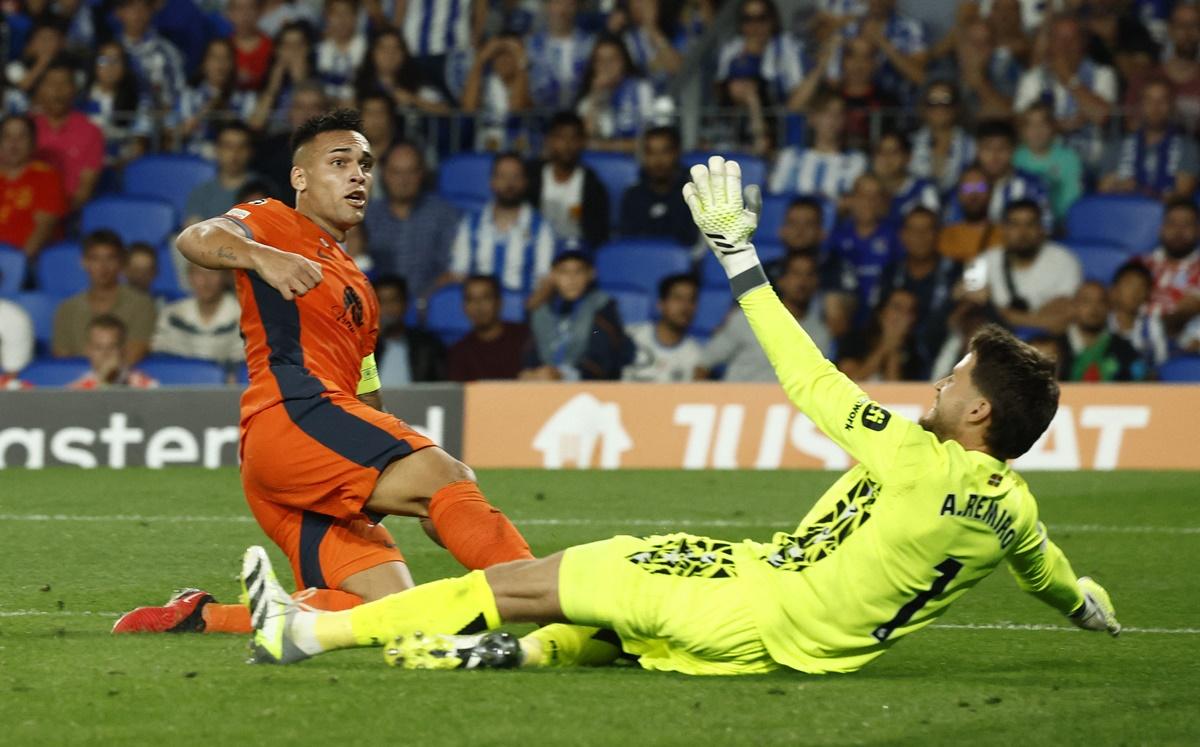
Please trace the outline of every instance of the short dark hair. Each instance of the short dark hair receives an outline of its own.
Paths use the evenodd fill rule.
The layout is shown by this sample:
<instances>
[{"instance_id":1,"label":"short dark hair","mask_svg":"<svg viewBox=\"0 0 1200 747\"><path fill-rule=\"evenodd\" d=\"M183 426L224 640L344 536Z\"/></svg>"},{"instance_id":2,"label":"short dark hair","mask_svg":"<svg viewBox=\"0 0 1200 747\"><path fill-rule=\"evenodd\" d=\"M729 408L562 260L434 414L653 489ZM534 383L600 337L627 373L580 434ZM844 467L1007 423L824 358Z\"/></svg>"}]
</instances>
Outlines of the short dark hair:
<instances>
[{"instance_id":1,"label":"short dark hair","mask_svg":"<svg viewBox=\"0 0 1200 747\"><path fill-rule=\"evenodd\" d=\"M326 132L351 131L362 134L363 127L361 115L358 111L346 108L340 108L309 119L299 126L292 135L291 142L291 148L293 155L300 147L313 140L319 135Z\"/></svg>"},{"instance_id":2,"label":"short dark hair","mask_svg":"<svg viewBox=\"0 0 1200 747\"><path fill-rule=\"evenodd\" d=\"M85 330L89 333L94 329L107 329L116 330L120 335L123 342L127 333L127 328L124 322L114 314L107 313L94 316L88 323Z\"/></svg>"},{"instance_id":3,"label":"short dark hair","mask_svg":"<svg viewBox=\"0 0 1200 747\"><path fill-rule=\"evenodd\" d=\"M93 231L86 235L82 243L82 252L85 256L93 248L99 246L110 246L115 247L122 258L126 256L126 248L124 243L120 236L114 231L106 228L101 228Z\"/></svg>"},{"instance_id":4,"label":"short dark hair","mask_svg":"<svg viewBox=\"0 0 1200 747\"><path fill-rule=\"evenodd\" d=\"M1001 327L990 323L981 329L970 339L969 350L976 358L972 378L975 386L991 405L991 420L984 438L990 453L1000 460L1014 459L1027 452L1048 427L1058 408L1059 387L1056 381L1056 366L1048 358Z\"/></svg>"},{"instance_id":5,"label":"short dark hair","mask_svg":"<svg viewBox=\"0 0 1200 747\"><path fill-rule=\"evenodd\" d=\"M126 259L136 253L147 254L154 258L156 265L158 261L158 252L150 243L140 242L133 242L128 246Z\"/></svg>"},{"instance_id":6,"label":"short dark hair","mask_svg":"<svg viewBox=\"0 0 1200 747\"><path fill-rule=\"evenodd\" d=\"M481 283L486 284L496 297L500 298L502 294L502 287L498 279L495 275L483 274L473 274L466 277L463 283L464 290L467 285L471 283Z\"/></svg>"},{"instance_id":7,"label":"short dark hair","mask_svg":"<svg viewBox=\"0 0 1200 747\"><path fill-rule=\"evenodd\" d=\"M52 60L40 74L34 82L32 90L36 92L52 72L65 72L73 88L78 89L75 76L77 69L68 58L60 55Z\"/></svg>"},{"instance_id":8,"label":"short dark hair","mask_svg":"<svg viewBox=\"0 0 1200 747\"><path fill-rule=\"evenodd\" d=\"M679 149L683 146L680 131L676 126L662 125L646 129L643 135L643 140L648 140L653 137L663 137L670 140L674 148Z\"/></svg>"},{"instance_id":9,"label":"short dark hair","mask_svg":"<svg viewBox=\"0 0 1200 747\"><path fill-rule=\"evenodd\" d=\"M496 155L493 160L489 174L494 175L502 162L506 160L515 160L524 170L525 163L520 154L514 151L504 151Z\"/></svg>"},{"instance_id":10,"label":"short dark hair","mask_svg":"<svg viewBox=\"0 0 1200 747\"><path fill-rule=\"evenodd\" d=\"M384 288L392 288L396 290L407 300L409 297L409 286L406 278L400 275L390 274L380 275L372 284L377 293Z\"/></svg>"},{"instance_id":11,"label":"short dark hair","mask_svg":"<svg viewBox=\"0 0 1200 747\"><path fill-rule=\"evenodd\" d=\"M889 139L895 140L904 152L911 155L912 151L912 146L910 140L902 131L894 130L885 130L880 136L876 144L878 147L884 140Z\"/></svg>"},{"instance_id":12,"label":"short dark hair","mask_svg":"<svg viewBox=\"0 0 1200 747\"><path fill-rule=\"evenodd\" d=\"M265 195L270 196L273 192L273 186L266 180L259 178L252 178L244 183L237 191L235 199L235 203L239 204L248 201L249 198L255 195Z\"/></svg>"},{"instance_id":13,"label":"short dark hair","mask_svg":"<svg viewBox=\"0 0 1200 747\"><path fill-rule=\"evenodd\" d=\"M682 284L689 284L699 290L699 282L695 275L688 273L679 273L667 276L661 279L657 287L658 300L662 301L668 297L675 286Z\"/></svg>"},{"instance_id":14,"label":"short dark hair","mask_svg":"<svg viewBox=\"0 0 1200 747\"><path fill-rule=\"evenodd\" d=\"M547 124L545 132L548 134L565 127L572 127L582 132L586 131L585 124L582 118L576 112L569 110L562 110L553 114L553 115Z\"/></svg>"},{"instance_id":15,"label":"short dark hair","mask_svg":"<svg viewBox=\"0 0 1200 747\"><path fill-rule=\"evenodd\" d=\"M1043 212L1042 205L1034 199L1026 198L1022 198L1010 202L1005 207L1003 215L1006 221L1015 211L1027 210L1034 212L1041 219Z\"/></svg>"},{"instance_id":16,"label":"short dark hair","mask_svg":"<svg viewBox=\"0 0 1200 747\"><path fill-rule=\"evenodd\" d=\"M986 120L979 124L976 131L976 141L980 141L991 138L1005 138L1011 145L1017 143L1017 134L1012 124L1005 120Z\"/></svg>"},{"instance_id":17,"label":"short dark hair","mask_svg":"<svg viewBox=\"0 0 1200 747\"><path fill-rule=\"evenodd\" d=\"M552 267L556 267L568 261L579 261L590 267L594 267L594 263L591 255L584 251L576 249L571 249L559 253L552 261Z\"/></svg>"},{"instance_id":18,"label":"short dark hair","mask_svg":"<svg viewBox=\"0 0 1200 747\"><path fill-rule=\"evenodd\" d=\"M1143 278L1149 285L1153 286L1153 275L1149 268L1139 259L1134 258L1120 265L1114 273L1112 280L1113 286L1123 277L1130 274L1135 274Z\"/></svg>"},{"instance_id":19,"label":"short dark hair","mask_svg":"<svg viewBox=\"0 0 1200 747\"><path fill-rule=\"evenodd\" d=\"M21 113L11 113L0 119L0 130L4 129L11 121L18 121L23 123L31 140L32 140L36 149L37 142L37 132L36 125L33 119L29 114Z\"/></svg>"},{"instance_id":20,"label":"short dark hair","mask_svg":"<svg viewBox=\"0 0 1200 747\"><path fill-rule=\"evenodd\" d=\"M794 198L788 205L785 213L794 209L799 208L811 209L816 212L822 221L824 218L825 204L821 198L813 195L801 195Z\"/></svg>"},{"instance_id":21,"label":"short dark hair","mask_svg":"<svg viewBox=\"0 0 1200 747\"><path fill-rule=\"evenodd\" d=\"M214 141L218 141L226 132L239 132L245 135L248 140L253 141L253 132L248 125L240 121L229 121L222 124L218 127Z\"/></svg>"},{"instance_id":22,"label":"short dark hair","mask_svg":"<svg viewBox=\"0 0 1200 747\"><path fill-rule=\"evenodd\" d=\"M913 216L925 216L929 218L933 221L935 226L940 225L940 218L937 212L923 205L919 205L912 208L903 216L901 226L906 225Z\"/></svg>"},{"instance_id":23,"label":"short dark hair","mask_svg":"<svg viewBox=\"0 0 1200 747\"><path fill-rule=\"evenodd\" d=\"M807 251L790 251L784 257L780 266L780 274L785 275L790 272L794 263L801 260L812 262L815 270L819 269L819 259L814 253Z\"/></svg>"},{"instance_id":24,"label":"short dark hair","mask_svg":"<svg viewBox=\"0 0 1200 747\"><path fill-rule=\"evenodd\" d=\"M1164 216L1168 213L1178 209L1182 209L1187 210L1193 214L1193 216L1200 217L1200 207L1191 198L1181 197L1174 197L1167 201L1164 206Z\"/></svg>"}]
</instances>

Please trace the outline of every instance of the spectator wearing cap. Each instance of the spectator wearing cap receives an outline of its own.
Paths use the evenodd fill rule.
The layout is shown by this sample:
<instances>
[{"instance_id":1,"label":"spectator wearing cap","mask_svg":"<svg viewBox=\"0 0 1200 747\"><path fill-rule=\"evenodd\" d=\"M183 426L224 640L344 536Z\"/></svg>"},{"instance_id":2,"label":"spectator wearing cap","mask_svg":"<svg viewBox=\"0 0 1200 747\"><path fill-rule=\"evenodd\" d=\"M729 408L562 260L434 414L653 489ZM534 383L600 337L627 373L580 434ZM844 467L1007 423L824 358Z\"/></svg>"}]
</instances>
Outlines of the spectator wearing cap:
<instances>
[{"instance_id":1,"label":"spectator wearing cap","mask_svg":"<svg viewBox=\"0 0 1200 747\"><path fill-rule=\"evenodd\" d=\"M633 361L634 345L626 333L615 301L594 284L594 268L588 254L577 251L567 251L555 258L550 274L551 292L548 301L533 310L530 317L532 341L519 379L531 381L583 380L614 380L620 378L623 368Z\"/></svg>"},{"instance_id":2,"label":"spectator wearing cap","mask_svg":"<svg viewBox=\"0 0 1200 747\"><path fill-rule=\"evenodd\" d=\"M634 359L623 369L622 380L667 383L692 380L700 360L702 345L698 339L688 333L696 315L699 287L695 276L688 274L670 275L659 282L656 320L628 325L627 332L635 347Z\"/></svg>"},{"instance_id":3,"label":"spectator wearing cap","mask_svg":"<svg viewBox=\"0 0 1200 747\"><path fill-rule=\"evenodd\" d=\"M67 385L68 389L91 390L118 388L145 389L158 387L156 380L133 367L128 353L129 345L126 335L127 324L114 314L101 314L87 322L82 353L88 358L89 370L79 378Z\"/></svg>"},{"instance_id":4,"label":"spectator wearing cap","mask_svg":"<svg viewBox=\"0 0 1200 747\"><path fill-rule=\"evenodd\" d=\"M679 197L682 188L689 178L681 162L681 143L679 131L673 127L662 126L650 129L643 136L641 153L639 180L627 189L621 199L619 227L620 235L628 237L648 237L670 239L682 245L693 245L698 237L698 231L687 207Z\"/></svg>"},{"instance_id":5,"label":"spectator wearing cap","mask_svg":"<svg viewBox=\"0 0 1200 747\"><path fill-rule=\"evenodd\" d=\"M957 90L953 84L944 81L931 83L923 96L920 111L923 124L914 134L912 140L912 155L909 168L914 176L931 179L943 193L955 188L964 170L975 161L975 140L960 124L961 113Z\"/></svg>"},{"instance_id":6,"label":"spectator wearing cap","mask_svg":"<svg viewBox=\"0 0 1200 747\"><path fill-rule=\"evenodd\" d=\"M437 286L439 279L448 271L452 249L461 218L461 212L429 188L427 167L421 150L411 143L402 140L381 154L376 178L383 186L384 198L371 200L368 205L364 225L366 233L366 249L381 273L395 275L405 278L414 301L422 308L427 297Z\"/></svg>"},{"instance_id":7,"label":"spectator wearing cap","mask_svg":"<svg viewBox=\"0 0 1200 747\"><path fill-rule=\"evenodd\" d=\"M1147 373L1145 362L1132 345L1119 334L1113 332L1108 328L1109 308L1108 293L1102 283L1087 280L1077 289L1072 304L1072 319L1061 340L1062 357L1060 364L1065 380L1089 382L1132 381L1144 379Z\"/></svg>"},{"instance_id":8,"label":"spectator wearing cap","mask_svg":"<svg viewBox=\"0 0 1200 747\"><path fill-rule=\"evenodd\" d=\"M149 93L154 107L162 111L169 111L186 87L183 59L178 49L155 31L151 23L154 12L151 0L118 0L116 4L116 15L121 27L120 40L132 62L136 73Z\"/></svg>"},{"instance_id":9,"label":"spectator wearing cap","mask_svg":"<svg viewBox=\"0 0 1200 747\"><path fill-rule=\"evenodd\" d=\"M1145 84L1142 89L1139 116L1140 127L1111 144L1105 157L1098 191L1109 193L1136 193L1159 199L1190 198L1195 191L1200 164L1195 140L1174 124L1173 90L1168 80L1158 79Z\"/></svg>"},{"instance_id":10,"label":"spectator wearing cap","mask_svg":"<svg viewBox=\"0 0 1200 747\"><path fill-rule=\"evenodd\" d=\"M449 348L447 359L448 376L451 381L464 382L483 380L515 379L521 371L530 340L530 331L528 325L504 321L501 317L502 293L499 282L492 275L472 275L463 282L463 310L471 326L470 331Z\"/></svg>"},{"instance_id":11,"label":"spectator wearing cap","mask_svg":"<svg viewBox=\"0 0 1200 747\"><path fill-rule=\"evenodd\" d=\"M1083 166L1077 153L1061 143L1057 135L1057 126L1052 109L1048 104L1039 103L1030 107L1020 116L1021 144L1014 156L1014 165L1018 172L1024 172L1040 179L1048 191L1048 197L1053 216L1058 221L1064 220L1070 207L1083 193Z\"/></svg>"},{"instance_id":12,"label":"spectator wearing cap","mask_svg":"<svg viewBox=\"0 0 1200 747\"><path fill-rule=\"evenodd\" d=\"M575 112L563 111L554 115L547 127L544 146L545 158L530 164L529 175L531 200L551 227L557 240L571 242L582 241L586 246L597 248L608 240L610 229L610 197L606 188L592 169L580 161L586 138L584 121Z\"/></svg>"},{"instance_id":13,"label":"spectator wearing cap","mask_svg":"<svg viewBox=\"0 0 1200 747\"><path fill-rule=\"evenodd\" d=\"M58 232L61 219L67 212L68 206L59 172L45 162L34 159L36 136L35 124L29 117L22 115L9 115L0 120L0 243L8 244L22 250L32 260Z\"/></svg>"},{"instance_id":14,"label":"spectator wearing cap","mask_svg":"<svg viewBox=\"0 0 1200 747\"><path fill-rule=\"evenodd\" d=\"M119 236L108 229L98 229L84 238L82 263L90 281L87 289L65 300L55 312L51 350L57 358L85 355L89 334L89 323L98 316L110 314L123 323L121 335L124 342L124 361L131 364L141 360L148 352L157 314L154 302L146 293L119 282L125 259L125 248Z\"/></svg>"},{"instance_id":15,"label":"spectator wearing cap","mask_svg":"<svg viewBox=\"0 0 1200 747\"><path fill-rule=\"evenodd\" d=\"M550 268L556 245L550 225L528 200L528 181L524 164L517 154L505 153L496 157L492 165L490 183L492 198L482 209L462 218L452 247L448 279L459 281L472 274L496 275L504 290L526 294L534 291ZM543 299L545 291L545 285L530 300L531 307Z\"/></svg>"},{"instance_id":16,"label":"spectator wearing cap","mask_svg":"<svg viewBox=\"0 0 1200 747\"><path fill-rule=\"evenodd\" d=\"M984 251L964 273L969 286L964 297L970 302L990 307L1003 322L1013 328L1041 329L1054 334L1061 333L1072 318L1072 298L1082 282L1082 269L1079 261L1068 248L1047 240L1040 204L1030 200L1018 200L1008 206L1003 227L1003 245Z\"/></svg>"}]
</instances>

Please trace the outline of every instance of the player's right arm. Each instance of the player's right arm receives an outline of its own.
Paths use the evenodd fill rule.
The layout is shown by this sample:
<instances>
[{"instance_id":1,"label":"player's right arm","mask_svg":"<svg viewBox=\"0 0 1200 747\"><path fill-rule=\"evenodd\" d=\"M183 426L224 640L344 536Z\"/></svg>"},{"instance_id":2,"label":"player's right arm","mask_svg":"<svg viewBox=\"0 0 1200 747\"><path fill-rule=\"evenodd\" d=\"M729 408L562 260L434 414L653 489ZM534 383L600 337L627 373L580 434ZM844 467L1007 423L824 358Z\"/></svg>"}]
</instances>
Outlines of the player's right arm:
<instances>
[{"instance_id":1,"label":"player's right arm","mask_svg":"<svg viewBox=\"0 0 1200 747\"><path fill-rule=\"evenodd\" d=\"M871 470L879 473L897 467L897 458L907 450L906 462L931 467L933 439L911 437L917 426L906 419L895 417L871 400L864 391L831 363L774 293L749 239L757 223L757 204L745 210L741 190L740 171L736 164L714 156L707 167L699 165L692 168L692 180L683 191L699 229L729 275L734 293L789 399L814 422L818 428ZM757 188L750 188L748 202L757 202Z\"/></svg>"},{"instance_id":2,"label":"player's right arm","mask_svg":"<svg viewBox=\"0 0 1200 747\"><path fill-rule=\"evenodd\" d=\"M248 238L237 224L225 217L219 216L189 226L179 236L176 242L178 249L189 261L209 269L235 269L255 272L287 300L303 295L321 282L322 276L321 265L300 255L280 250Z\"/></svg>"}]
</instances>

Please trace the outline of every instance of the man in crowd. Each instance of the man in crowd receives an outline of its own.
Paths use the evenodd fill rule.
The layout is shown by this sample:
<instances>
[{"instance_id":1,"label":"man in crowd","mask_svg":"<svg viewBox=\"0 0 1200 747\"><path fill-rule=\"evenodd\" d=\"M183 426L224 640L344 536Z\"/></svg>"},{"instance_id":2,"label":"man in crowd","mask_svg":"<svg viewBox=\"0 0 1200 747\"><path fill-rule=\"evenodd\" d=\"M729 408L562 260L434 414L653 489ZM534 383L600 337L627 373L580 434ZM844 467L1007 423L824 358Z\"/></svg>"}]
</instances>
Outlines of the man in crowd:
<instances>
[{"instance_id":1,"label":"man in crowd","mask_svg":"<svg viewBox=\"0 0 1200 747\"><path fill-rule=\"evenodd\" d=\"M972 260L986 249L999 244L1002 239L1000 226L991 219L989 212L992 188L983 169L976 165L965 169L956 188L955 200L959 210L958 219L944 226L939 237L938 250L945 258L961 262Z\"/></svg>"},{"instance_id":2,"label":"man in crowd","mask_svg":"<svg viewBox=\"0 0 1200 747\"><path fill-rule=\"evenodd\" d=\"M35 125L27 116L13 114L0 119L0 243L8 244L22 250L32 260L57 234L60 221L69 208L63 189L60 174L48 164L33 160L35 144Z\"/></svg>"},{"instance_id":3,"label":"man in crowd","mask_svg":"<svg viewBox=\"0 0 1200 747\"><path fill-rule=\"evenodd\" d=\"M554 115L547 128L545 142L545 159L534 162L529 169L529 194L533 203L550 226L557 239L581 242L595 249L608 240L610 221L610 198L604 185L592 170L580 161L587 138L583 120L575 112L563 111Z\"/></svg>"},{"instance_id":4,"label":"man in crowd","mask_svg":"<svg viewBox=\"0 0 1200 747\"><path fill-rule=\"evenodd\" d=\"M78 95L74 68L63 61L51 64L40 77L34 91L34 102L37 114L33 117L37 128L38 158L48 163L60 172L71 212L77 210L93 196L102 169L105 152L104 136L100 129L74 107Z\"/></svg>"},{"instance_id":5,"label":"man in crowd","mask_svg":"<svg viewBox=\"0 0 1200 747\"><path fill-rule=\"evenodd\" d=\"M1150 300L1150 308L1162 314L1168 333L1175 336L1194 318L1200 316L1200 220L1197 207L1191 200L1177 199L1167 204L1161 229L1159 246L1142 259L1153 275L1153 287Z\"/></svg>"},{"instance_id":6,"label":"man in crowd","mask_svg":"<svg viewBox=\"0 0 1200 747\"><path fill-rule=\"evenodd\" d=\"M155 30L151 24L155 10L152 0L117 0L115 14L121 26L120 41L127 53L142 87L149 92L154 107L163 111L171 111L186 85L184 62L178 49Z\"/></svg>"},{"instance_id":7,"label":"man in crowd","mask_svg":"<svg viewBox=\"0 0 1200 747\"><path fill-rule=\"evenodd\" d=\"M148 352L157 314L154 302L146 293L119 282L126 255L124 244L117 234L107 229L98 229L84 238L82 263L89 280L89 288L61 303L55 314L52 342L52 353L60 358L84 355L90 337L89 324L96 316L111 315L124 324L120 336L124 345L124 364L137 364Z\"/></svg>"},{"instance_id":8,"label":"man in crowd","mask_svg":"<svg viewBox=\"0 0 1200 747\"><path fill-rule=\"evenodd\" d=\"M158 382L144 373L132 367L127 356L126 324L114 314L102 314L90 320L86 325L84 353L88 360L90 370L67 386L71 389L90 390L112 388L148 389L158 386Z\"/></svg>"},{"instance_id":9,"label":"man in crowd","mask_svg":"<svg viewBox=\"0 0 1200 747\"><path fill-rule=\"evenodd\" d=\"M256 176L248 169L253 155L251 132L247 126L240 122L230 122L221 127L216 139L215 154L217 173L214 178L195 187L189 196L186 207L185 225L189 225L223 213L237 203L236 198L241 188Z\"/></svg>"},{"instance_id":10,"label":"man in crowd","mask_svg":"<svg viewBox=\"0 0 1200 747\"><path fill-rule=\"evenodd\" d=\"M1111 193L1138 193L1159 199L1190 198L1196 189L1200 163L1194 138L1176 127L1174 123L1174 94L1170 82L1165 79L1157 79L1144 84L1141 94L1139 128L1125 135L1110 145L1105 157L1099 191Z\"/></svg>"},{"instance_id":11,"label":"man in crowd","mask_svg":"<svg viewBox=\"0 0 1200 747\"><path fill-rule=\"evenodd\" d=\"M1052 227L1053 217L1044 185L1037 178L1019 171L1013 165L1017 141L1016 130L1006 121L991 121L980 124L977 133L977 162L989 184L988 218L997 224L1004 218L1008 205L1017 200L1036 200L1041 207L1047 231Z\"/></svg>"},{"instance_id":12,"label":"man in crowd","mask_svg":"<svg viewBox=\"0 0 1200 747\"><path fill-rule=\"evenodd\" d=\"M820 288L823 301L823 319L833 337L838 338L850 331L857 305L858 278L856 270L839 254L827 249L824 222L824 206L820 198L809 196L798 196L790 202L778 232L778 237L788 255L798 253L810 256L817 262L820 276ZM780 260L766 263L764 268L773 283L781 273L786 262L786 256Z\"/></svg>"},{"instance_id":13,"label":"man in crowd","mask_svg":"<svg viewBox=\"0 0 1200 747\"><path fill-rule=\"evenodd\" d=\"M1063 355L1060 365L1064 380L1092 382L1130 381L1145 379L1147 371L1142 358L1128 341L1108 328L1109 304L1105 287L1097 281L1087 281L1081 285L1075 295L1073 305L1073 322L1068 326L1060 344Z\"/></svg>"},{"instance_id":14,"label":"man in crowd","mask_svg":"<svg viewBox=\"0 0 1200 747\"><path fill-rule=\"evenodd\" d=\"M1036 328L1056 334L1064 331L1072 316L1072 298L1082 282L1082 269L1078 260L1069 249L1046 239L1041 205L1031 200L1019 200L1008 205L1003 229L1004 243L983 253L966 273L971 284L983 286L967 288L966 298L972 302L991 306L1002 321L1010 327Z\"/></svg>"},{"instance_id":15,"label":"man in crowd","mask_svg":"<svg viewBox=\"0 0 1200 747\"><path fill-rule=\"evenodd\" d=\"M911 145L907 137L896 131L888 131L881 135L875 146L871 161L872 172L880 181L891 199L888 219L898 224L913 208L923 207L936 212L940 210L940 198L936 187L931 180L911 175L908 168L911 157Z\"/></svg>"},{"instance_id":16,"label":"man in crowd","mask_svg":"<svg viewBox=\"0 0 1200 747\"><path fill-rule=\"evenodd\" d=\"M157 327L152 343L152 349L156 352L210 360L230 370L245 357L239 326L241 310L236 298L229 292L230 280L227 272L208 269L189 263L187 270L187 280L192 292L190 296L165 306L160 313Z\"/></svg>"},{"instance_id":17,"label":"man in crowd","mask_svg":"<svg viewBox=\"0 0 1200 747\"><path fill-rule=\"evenodd\" d=\"M699 286L694 276L689 274L670 275L659 282L658 290L658 319L629 325L627 332L636 347L633 361L623 369L622 379L628 381L657 382L678 382L691 380L699 363L702 350L701 342L687 333L696 315Z\"/></svg>"},{"instance_id":18,"label":"man in crowd","mask_svg":"<svg viewBox=\"0 0 1200 747\"><path fill-rule=\"evenodd\" d=\"M621 199L619 224L621 236L665 238L690 246L696 242L698 233L684 204L678 199L679 191L687 178L681 162L681 143L678 128L661 126L649 129L643 134L639 181L627 189Z\"/></svg>"},{"instance_id":19,"label":"man in crowd","mask_svg":"<svg viewBox=\"0 0 1200 747\"><path fill-rule=\"evenodd\" d=\"M148 295L154 296L152 288L158 274L158 254L154 247L144 242L134 242L129 245L122 271L123 280L127 285Z\"/></svg>"},{"instance_id":20,"label":"man in crowd","mask_svg":"<svg viewBox=\"0 0 1200 747\"><path fill-rule=\"evenodd\" d=\"M704 348L696 374L696 379L709 379L717 367L725 366L724 381L763 382L775 381L774 369L757 341L744 313L735 308ZM832 351L834 339L821 317L818 264L812 256L800 253L791 253L785 260L781 274L773 283L782 303L821 351Z\"/></svg>"},{"instance_id":21,"label":"man in crowd","mask_svg":"<svg viewBox=\"0 0 1200 747\"><path fill-rule=\"evenodd\" d=\"M857 179L852 192L847 201L849 206L848 215L837 227L830 239L831 249L848 265L854 268L857 274L857 319L862 322L866 313L878 303L878 286L883 267L899 259L900 249L896 233L896 226L888 220L889 199L880 180L872 174L864 174Z\"/></svg>"},{"instance_id":22,"label":"man in crowd","mask_svg":"<svg viewBox=\"0 0 1200 747\"><path fill-rule=\"evenodd\" d=\"M261 139L257 144L251 168L254 172L262 174L273 188L280 190L278 198L289 206L294 205L295 193L290 187L290 176L292 165L290 142L291 133L305 122L325 112L330 106L319 81L308 80L297 83L290 91L287 116L288 129L273 134Z\"/></svg>"},{"instance_id":23,"label":"man in crowd","mask_svg":"<svg viewBox=\"0 0 1200 747\"><path fill-rule=\"evenodd\" d=\"M397 276L382 276L373 284L379 301L380 329L375 354L381 384L386 387L404 386L414 382L445 381L446 376L445 350L440 340L423 330L408 327L406 320L409 303L409 289L404 278Z\"/></svg>"},{"instance_id":24,"label":"man in crowd","mask_svg":"<svg viewBox=\"0 0 1200 747\"><path fill-rule=\"evenodd\" d=\"M410 142L399 142L381 154L379 169L384 192L384 199L372 199L368 205L365 220L367 250L379 272L404 277L418 308L422 307L429 294L436 288L438 279L448 270L451 247L461 218L459 210L429 189L427 168L422 152Z\"/></svg>"},{"instance_id":25,"label":"man in crowd","mask_svg":"<svg viewBox=\"0 0 1200 747\"><path fill-rule=\"evenodd\" d=\"M502 291L496 277L488 275L472 275L463 282L463 310L471 325L471 329L465 336L450 347L448 354L448 375L450 380L462 382L481 380L515 379L521 371L525 353L530 343L530 330L526 324L503 321L501 317Z\"/></svg>"}]
</instances>

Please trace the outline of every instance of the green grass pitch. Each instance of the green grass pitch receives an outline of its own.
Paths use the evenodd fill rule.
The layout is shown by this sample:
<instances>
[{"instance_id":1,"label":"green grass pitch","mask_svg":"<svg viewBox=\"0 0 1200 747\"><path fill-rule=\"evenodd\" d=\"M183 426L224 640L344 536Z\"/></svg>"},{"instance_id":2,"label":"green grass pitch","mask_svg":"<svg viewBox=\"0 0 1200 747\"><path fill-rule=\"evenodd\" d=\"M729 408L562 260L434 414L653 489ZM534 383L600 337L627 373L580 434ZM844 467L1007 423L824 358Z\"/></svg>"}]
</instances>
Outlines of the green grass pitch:
<instances>
[{"instance_id":1,"label":"green grass pitch","mask_svg":"<svg viewBox=\"0 0 1200 747\"><path fill-rule=\"evenodd\" d=\"M1043 518L1079 573L1094 575L1110 589L1126 631L1118 640L1074 630L1050 609L1021 594L1003 569L970 593L935 627L912 636L859 674L821 677L787 674L740 678L695 678L625 669L518 672L402 672L385 667L379 650L340 652L285 669L246 665L246 640L222 635L110 637L114 614L140 604L160 603L178 586L199 585L230 601L243 547L265 541L242 503L235 471L4 471L0 485L0 744L126 744L145 739L174 744L408 744L412 745L673 744L1200 744L1200 582L1200 477L1195 473L1027 474L1040 500ZM539 554L614 534L685 530L723 538L767 538L774 529L790 529L834 475L814 472L587 472L489 471L480 476L486 493L516 521ZM388 519L419 582L458 573L451 558L426 540L412 520Z\"/></svg>"}]
</instances>

